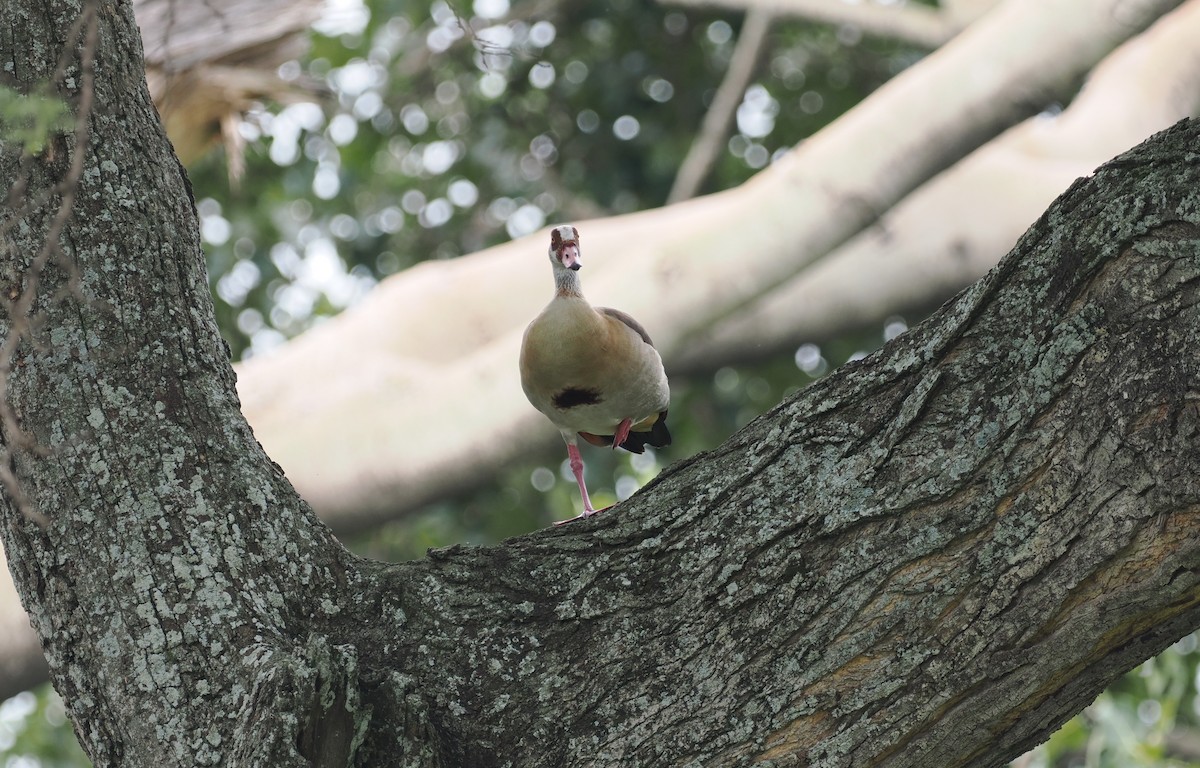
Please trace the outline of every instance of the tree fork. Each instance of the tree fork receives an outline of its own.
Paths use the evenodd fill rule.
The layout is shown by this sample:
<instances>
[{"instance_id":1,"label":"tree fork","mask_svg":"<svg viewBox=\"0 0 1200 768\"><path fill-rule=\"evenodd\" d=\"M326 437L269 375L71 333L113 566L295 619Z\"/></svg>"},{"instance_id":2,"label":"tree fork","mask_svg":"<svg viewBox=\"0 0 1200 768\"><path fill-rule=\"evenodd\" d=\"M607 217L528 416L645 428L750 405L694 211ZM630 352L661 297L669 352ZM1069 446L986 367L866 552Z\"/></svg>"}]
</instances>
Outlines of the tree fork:
<instances>
[{"instance_id":1,"label":"tree fork","mask_svg":"<svg viewBox=\"0 0 1200 768\"><path fill-rule=\"evenodd\" d=\"M39 450L28 450L7 421L2 431L17 482L46 524L22 512L5 491L2 529L9 562L81 741L97 766L122 765L1000 765L1042 739L1118 675L1200 624L1200 458L1196 354L1200 333L1200 121L1183 122L1105 166L1064 194L993 273L882 350L810 386L710 452L669 468L643 492L596 518L484 548L452 547L402 566L360 561L342 550L260 449L238 411L231 372L213 320L189 190L154 117L136 56L137 36L128 4L101 5L95 104L72 216L43 275L29 324L4 302L0 331L22 335L7 369L7 403ZM19 286L58 212L60 175L45 156L23 160L6 147L0 170L28 190L5 236L0 279ZM18 20L36 41L70 25L49 13Z\"/></svg>"}]
</instances>

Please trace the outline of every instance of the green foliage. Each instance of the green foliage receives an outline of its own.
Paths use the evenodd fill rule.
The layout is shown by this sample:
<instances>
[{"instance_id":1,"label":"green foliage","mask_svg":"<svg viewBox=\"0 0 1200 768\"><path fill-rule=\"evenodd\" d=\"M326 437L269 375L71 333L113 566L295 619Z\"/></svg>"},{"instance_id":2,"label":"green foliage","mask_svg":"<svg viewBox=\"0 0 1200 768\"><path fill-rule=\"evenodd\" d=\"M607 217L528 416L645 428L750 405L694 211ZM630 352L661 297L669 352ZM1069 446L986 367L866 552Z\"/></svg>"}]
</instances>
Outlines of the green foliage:
<instances>
[{"instance_id":1,"label":"green foliage","mask_svg":"<svg viewBox=\"0 0 1200 768\"><path fill-rule=\"evenodd\" d=\"M1198 691L1200 672L1199 636L1194 632L1129 673L1103 693L1082 713L1068 723L1037 751L1030 768L1193 768L1200 765L1200 695Z\"/></svg>"},{"instance_id":2,"label":"green foliage","mask_svg":"<svg viewBox=\"0 0 1200 768\"><path fill-rule=\"evenodd\" d=\"M62 702L49 685L43 685L33 691L25 692L0 703L0 768L85 768L91 764L78 745L65 714Z\"/></svg>"},{"instance_id":3,"label":"green foliage","mask_svg":"<svg viewBox=\"0 0 1200 768\"><path fill-rule=\"evenodd\" d=\"M41 154L52 134L72 131L73 127L73 115L69 106L57 97L37 93L26 95L0 84L0 142L10 142L20 145L23 151L33 155Z\"/></svg>"}]
</instances>

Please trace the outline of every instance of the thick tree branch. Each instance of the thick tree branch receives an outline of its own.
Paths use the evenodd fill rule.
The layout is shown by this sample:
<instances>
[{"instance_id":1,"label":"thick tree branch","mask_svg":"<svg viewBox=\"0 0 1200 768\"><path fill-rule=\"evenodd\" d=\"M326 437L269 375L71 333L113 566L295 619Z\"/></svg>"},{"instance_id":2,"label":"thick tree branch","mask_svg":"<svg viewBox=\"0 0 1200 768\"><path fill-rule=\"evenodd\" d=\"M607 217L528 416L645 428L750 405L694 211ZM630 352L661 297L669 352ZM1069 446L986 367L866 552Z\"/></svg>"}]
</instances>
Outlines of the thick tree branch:
<instances>
[{"instance_id":1,"label":"thick tree branch","mask_svg":"<svg viewBox=\"0 0 1200 768\"><path fill-rule=\"evenodd\" d=\"M5 397L33 448L6 423L0 433L21 490L47 519L44 527L24 515L5 491L0 527L11 573L47 657L55 686L67 702L81 743L96 765L217 765L246 741L248 754L294 752L294 735L281 737L274 723L250 717L248 694L269 686L243 670L257 662L271 680L279 680L306 646L287 635L289 616L317 616L337 609L314 594L343 572L340 547L302 504L259 447L239 414L228 353L215 328L191 191L150 101L138 52L141 48L130 5L61 2L14 7L6 32L24 57L19 66L5 66L26 90L49 79L61 54L67 75L57 86L87 126L87 143L75 135L52 136L49 150L31 158L9 143L0 148L0 176L25 191L7 212L19 225L6 230L0 262L0 285L21 286L29 302L0 302L0 336L13 342ZM104 109L82 110L92 78L80 76L93 50L64 34L82 14L96 22L94 102ZM76 163L84 169L68 192L61 184ZM317 540L326 555L294 557ZM33 268L42 252L59 254L35 273ZM266 758L252 765L287 765Z\"/></svg>"},{"instance_id":2,"label":"thick tree branch","mask_svg":"<svg viewBox=\"0 0 1200 768\"><path fill-rule=\"evenodd\" d=\"M597 518L485 548L451 548L403 566L366 562L347 556L265 457L238 412L231 372L213 322L192 206L135 64L122 55L137 37L128 8L101 17L96 100L114 107L96 116L74 217L63 236L81 276L80 292L48 292L65 275L46 273L29 339L19 347L7 395L24 428L50 453L19 452L13 470L50 525L40 528L3 495L0 524L14 577L84 745L97 765L337 765L530 766L662 764L740 765L767 760L864 765L998 765L1038 740L1118 674L1200 624L1200 397L1195 349L1200 340L1200 121L1178 125L1071 187L990 276L874 356L838 371L759 419L714 451L673 466L645 491ZM54 216L51 205L28 209L0 266L0 279L20 280ZM56 41L77 7L20 19L35 39ZM30 191L54 187L56 167L41 162L25 167L8 153L0 170L21 168Z\"/></svg>"}]
</instances>

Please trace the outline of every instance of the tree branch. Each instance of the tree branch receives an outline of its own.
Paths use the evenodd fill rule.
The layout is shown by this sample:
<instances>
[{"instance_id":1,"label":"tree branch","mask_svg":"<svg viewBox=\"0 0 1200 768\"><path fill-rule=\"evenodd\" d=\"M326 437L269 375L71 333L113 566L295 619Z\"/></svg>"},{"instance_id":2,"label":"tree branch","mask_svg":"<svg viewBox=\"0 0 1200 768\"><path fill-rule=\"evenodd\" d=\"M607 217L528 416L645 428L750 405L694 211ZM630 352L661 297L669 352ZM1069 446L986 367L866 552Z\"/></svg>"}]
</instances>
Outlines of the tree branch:
<instances>
[{"instance_id":1,"label":"tree branch","mask_svg":"<svg viewBox=\"0 0 1200 768\"><path fill-rule=\"evenodd\" d=\"M50 524L40 528L0 495L0 527L12 571L85 748L97 766L387 764L444 766L813 763L904 766L998 765L1040 739L1118 674L1200 623L1200 359L1200 166L1193 162L1200 122L1180 123L1069 189L990 276L877 354L839 370L757 420L716 450L670 467L642 493L596 518L485 548L453 547L406 565L365 562L349 556L297 497L239 416L232 374L212 318L193 206L133 61L136 33L127 5L101 17L97 104L77 206L66 233L82 275L80 292L55 293L11 377L8 397L23 426L54 454L20 453L13 469ZM17 281L52 226L52 208L25 211L0 277ZM20 18L22 36L59 43L70 3ZM55 185L54 170L0 153L0 173L22 167L30 193ZM138 190L129 206L105 188Z\"/></svg>"},{"instance_id":2,"label":"tree branch","mask_svg":"<svg viewBox=\"0 0 1200 768\"><path fill-rule=\"evenodd\" d=\"M916 4L898 5L881 5L869 2L852 3L835 0L659 0L665 4L699 8L713 7L742 10L748 13L756 11L780 17L801 18L824 24L856 26L868 35L901 41L932 50L944 44L990 7L995 1L950 4L961 8L939 10Z\"/></svg>"},{"instance_id":3,"label":"tree branch","mask_svg":"<svg viewBox=\"0 0 1200 768\"><path fill-rule=\"evenodd\" d=\"M256 100L269 99L286 102L323 94L326 86L304 78L286 82L276 73L280 64L301 54L308 47L304 33L321 14L320 0L204 0L198 3L175 0L133 0L145 51L146 73L149 86L181 160L187 165L199 160L219 137L224 141L230 161L230 177L235 181L243 158L235 124Z\"/></svg>"},{"instance_id":4,"label":"tree branch","mask_svg":"<svg viewBox=\"0 0 1200 768\"><path fill-rule=\"evenodd\" d=\"M667 198L669 205L695 196L724 148L730 125L762 56L772 17L768 11L751 9L746 16L725 75L679 170Z\"/></svg>"}]
</instances>

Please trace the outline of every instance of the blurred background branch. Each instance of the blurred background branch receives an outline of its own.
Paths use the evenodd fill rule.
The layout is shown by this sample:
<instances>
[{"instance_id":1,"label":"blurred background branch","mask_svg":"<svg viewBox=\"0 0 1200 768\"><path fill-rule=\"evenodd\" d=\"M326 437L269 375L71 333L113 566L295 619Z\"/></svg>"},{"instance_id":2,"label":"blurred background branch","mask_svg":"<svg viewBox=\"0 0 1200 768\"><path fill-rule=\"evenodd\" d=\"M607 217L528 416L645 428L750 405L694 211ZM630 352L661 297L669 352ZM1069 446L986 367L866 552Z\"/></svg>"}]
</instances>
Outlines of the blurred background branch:
<instances>
[{"instance_id":1,"label":"blurred background branch","mask_svg":"<svg viewBox=\"0 0 1200 768\"><path fill-rule=\"evenodd\" d=\"M297 70L291 76L280 73L280 66L303 55L308 47L307 30L321 15L322 0L207 0L193 3L174 0L134 0L135 14L144 39L147 82L181 161L187 166L196 162L218 142L224 145L230 179L238 179L244 169L243 140L237 129L246 112L264 100L283 103L312 99L328 91L320 81Z\"/></svg>"},{"instance_id":2,"label":"blurred background branch","mask_svg":"<svg viewBox=\"0 0 1200 768\"><path fill-rule=\"evenodd\" d=\"M903 42L930 49L939 47L996 4L997 0L960 0L941 3L938 9L919 4L859 2L845 2L841 0L663 0L666 4L698 8L722 8L746 11L759 11L832 25L845 25L854 28L863 34Z\"/></svg>"},{"instance_id":3,"label":"blurred background branch","mask_svg":"<svg viewBox=\"0 0 1200 768\"><path fill-rule=\"evenodd\" d=\"M678 370L704 370L720 364L760 359L796 348L801 343L827 341L851 327L880 323L889 316L926 311L984 274L1052 200L1078 178L1142 137L1200 112L1200 51L1193 43L1200 31L1200 4L1189 2L1105 58L1090 74L1082 89L1061 112L1055 107L1025 121L988 142L908 196L877 223L746 310L696 337L678 364Z\"/></svg>"},{"instance_id":4,"label":"blurred background branch","mask_svg":"<svg viewBox=\"0 0 1200 768\"><path fill-rule=\"evenodd\" d=\"M684 159L667 198L667 204L678 202L695 196L722 152L737 109L742 102L758 65L765 54L764 46L773 16L770 11L754 8L747 12L726 73L705 115L703 122Z\"/></svg>"}]
</instances>

